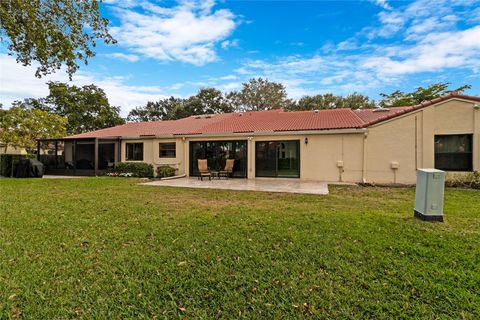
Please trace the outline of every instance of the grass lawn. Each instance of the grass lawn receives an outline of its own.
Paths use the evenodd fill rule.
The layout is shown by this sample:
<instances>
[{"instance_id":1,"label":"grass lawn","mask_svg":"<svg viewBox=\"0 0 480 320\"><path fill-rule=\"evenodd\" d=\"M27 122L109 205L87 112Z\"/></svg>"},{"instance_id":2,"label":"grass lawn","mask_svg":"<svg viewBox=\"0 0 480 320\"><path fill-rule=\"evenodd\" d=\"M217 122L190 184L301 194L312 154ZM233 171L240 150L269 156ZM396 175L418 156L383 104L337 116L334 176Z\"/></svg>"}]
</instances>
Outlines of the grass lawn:
<instances>
[{"instance_id":1,"label":"grass lawn","mask_svg":"<svg viewBox=\"0 0 480 320\"><path fill-rule=\"evenodd\" d=\"M413 219L412 209L414 190L406 188L331 187L329 196L206 190L138 186L136 179L112 178L88 178L65 180L33 179L0 179L0 319L23 317L27 319L106 318L206 319L261 318L357 318L480 319L480 191L450 189L446 191L446 223L426 223Z\"/></svg>"}]
</instances>

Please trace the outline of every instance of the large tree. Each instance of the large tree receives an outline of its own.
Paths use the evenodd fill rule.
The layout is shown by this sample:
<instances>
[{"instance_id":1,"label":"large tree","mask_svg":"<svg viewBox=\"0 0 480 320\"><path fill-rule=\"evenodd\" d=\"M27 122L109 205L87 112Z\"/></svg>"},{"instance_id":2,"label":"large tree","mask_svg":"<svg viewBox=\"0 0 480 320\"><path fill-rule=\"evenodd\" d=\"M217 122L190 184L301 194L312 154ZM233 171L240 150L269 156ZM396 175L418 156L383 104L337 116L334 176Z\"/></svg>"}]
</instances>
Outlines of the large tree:
<instances>
[{"instance_id":1,"label":"large tree","mask_svg":"<svg viewBox=\"0 0 480 320\"><path fill-rule=\"evenodd\" d=\"M347 108L353 109L366 108L371 108L375 107L375 102L368 97L357 93L355 93L345 96L337 96L330 93L325 94L321 94L312 96L305 96L288 106L286 110L291 111L319 110L324 109Z\"/></svg>"},{"instance_id":2,"label":"large tree","mask_svg":"<svg viewBox=\"0 0 480 320\"><path fill-rule=\"evenodd\" d=\"M3 107L3 105L4 104L0 103L0 122L2 121L2 117L3 118L7 111L8 110L4 110Z\"/></svg>"},{"instance_id":3,"label":"large tree","mask_svg":"<svg viewBox=\"0 0 480 320\"><path fill-rule=\"evenodd\" d=\"M0 0L0 30L1 40L8 44L9 55L16 55L16 60L24 65L29 65L34 61L38 62L39 66L36 72L37 78L53 72L66 64L66 70L70 77L79 69L77 62L82 61L86 64L90 58L95 55L93 49L96 45L95 39L100 39L107 43L116 43L108 31L108 20L101 17L99 9L99 0Z\"/></svg>"},{"instance_id":4,"label":"large tree","mask_svg":"<svg viewBox=\"0 0 480 320\"><path fill-rule=\"evenodd\" d=\"M181 114L183 114L185 99L177 98L172 96L168 98L158 100L154 102L150 101L144 106L140 106L135 108L130 111L127 117L127 121L132 122L154 121L165 120L171 120L177 118Z\"/></svg>"},{"instance_id":5,"label":"large tree","mask_svg":"<svg viewBox=\"0 0 480 320\"><path fill-rule=\"evenodd\" d=\"M280 83L274 82L261 78L254 78L242 84L242 89L239 91L235 91L228 94L228 99L231 100L232 105L239 111L253 111L275 109L286 108L293 102L288 98L286 90L284 85Z\"/></svg>"},{"instance_id":6,"label":"large tree","mask_svg":"<svg viewBox=\"0 0 480 320\"><path fill-rule=\"evenodd\" d=\"M48 82L50 93L37 107L66 118L68 120L67 129L68 134L76 134L101 129L125 123L124 119L120 115L120 108L115 106L111 106L105 93L102 89L92 84L79 87L58 82Z\"/></svg>"},{"instance_id":7,"label":"large tree","mask_svg":"<svg viewBox=\"0 0 480 320\"><path fill-rule=\"evenodd\" d=\"M383 107L389 107L406 106L415 105L425 101L431 100L455 91L458 92L462 92L471 88L471 85L464 85L455 89L449 89L450 83L435 83L425 88L421 87L417 87L415 91L406 93L399 90L393 92L389 94L383 93L379 94L382 98L379 104Z\"/></svg>"},{"instance_id":8,"label":"large tree","mask_svg":"<svg viewBox=\"0 0 480 320\"><path fill-rule=\"evenodd\" d=\"M224 113L233 112L234 109L231 103L225 96L222 92L214 88L201 88L197 94L189 98L186 102L186 108L192 112L192 114L209 114Z\"/></svg>"},{"instance_id":9,"label":"large tree","mask_svg":"<svg viewBox=\"0 0 480 320\"><path fill-rule=\"evenodd\" d=\"M137 107L130 111L126 121L146 121L169 120L174 120L183 118L194 115L211 114L233 112L233 107L229 101L222 92L214 88L201 88L198 93L186 99L172 97L159 100L155 102L147 102L146 106Z\"/></svg>"},{"instance_id":10,"label":"large tree","mask_svg":"<svg viewBox=\"0 0 480 320\"><path fill-rule=\"evenodd\" d=\"M24 148L32 152L36 147L36 139L49 138L60 138L66 136L66 119L58 115L50 114L45 110L27 108L23 106L13 105L2 117L0 123L0 140L7 145L20 148Z\"/></svg>"}]
</instances>

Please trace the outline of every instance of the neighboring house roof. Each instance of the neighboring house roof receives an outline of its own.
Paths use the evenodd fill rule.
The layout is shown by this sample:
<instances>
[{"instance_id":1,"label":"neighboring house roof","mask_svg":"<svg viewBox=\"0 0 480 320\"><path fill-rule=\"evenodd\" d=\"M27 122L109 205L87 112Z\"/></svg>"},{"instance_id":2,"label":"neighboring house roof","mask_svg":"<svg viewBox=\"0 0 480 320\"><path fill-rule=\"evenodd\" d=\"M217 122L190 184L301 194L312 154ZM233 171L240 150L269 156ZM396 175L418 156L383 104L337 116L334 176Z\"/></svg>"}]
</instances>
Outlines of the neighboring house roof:
<instances>
[{"instance_id":1,"label":"neighboring house roof","mask_svg":"<svg viewBox=\"0 0 480 320\"><path fill-rule=\"evenodd\" d=\"M480 102L480 97L467 96L456 93L451 94L413 106L400 107L381 109L360 109L356 110L346 109L332 109L313 111L286 112L279 109L264 111L193 116L177 120L146 122L136 122L90 132L69 136L68 138L136 137L170 135L191 135L233 133L306 131L317 130L346 129L360 129L401 115L419 109L454 98L462 99Z\"/></svg>"}]
</instances>

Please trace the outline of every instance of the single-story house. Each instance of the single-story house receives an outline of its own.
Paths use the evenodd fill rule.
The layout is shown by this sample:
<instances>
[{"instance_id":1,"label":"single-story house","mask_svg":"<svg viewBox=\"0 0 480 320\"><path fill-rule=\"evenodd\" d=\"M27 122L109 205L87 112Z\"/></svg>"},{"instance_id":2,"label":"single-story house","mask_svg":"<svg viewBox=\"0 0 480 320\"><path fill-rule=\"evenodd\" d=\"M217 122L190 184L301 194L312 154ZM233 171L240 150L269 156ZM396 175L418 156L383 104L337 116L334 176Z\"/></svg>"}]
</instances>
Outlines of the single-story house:
<instances>
[{"instance_id":1,"label":"single-story house","mask_svg":"<svg viewBox=\"0 0 480 320\"><path fill-rule=\"evenodd\" d=\"M49 141L42 140L38 142L39 158L47 164L47 173L66 174L96 174L114 167L117 162L146 162L156 166L169 165L177 169L177 175L198 176L197 159L208 159L208 165L213 170L221 169L227 159L235 159L233 177L253 179L262 177L283 178L294 178L304 180L359 182L374 183L415 183L417 168L434 168L458 172L480 170L480 97L452 93L445 96L413 106L372 109L336 109L312 111L287 112L275 110L193 116L178 120L131 123ZM49 155L42 155L49 146L54 146Z\"/></svg>"}]
</instances>

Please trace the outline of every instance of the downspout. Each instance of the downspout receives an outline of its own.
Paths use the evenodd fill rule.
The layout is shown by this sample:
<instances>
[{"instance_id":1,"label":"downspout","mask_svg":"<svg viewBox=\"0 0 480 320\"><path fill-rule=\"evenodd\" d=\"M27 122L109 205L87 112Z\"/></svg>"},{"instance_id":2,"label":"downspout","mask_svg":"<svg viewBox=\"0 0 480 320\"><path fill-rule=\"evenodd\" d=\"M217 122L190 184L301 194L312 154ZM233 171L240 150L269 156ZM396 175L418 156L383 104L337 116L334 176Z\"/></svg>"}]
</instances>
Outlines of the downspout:
<instances>
[{"instance_id":1,"label":"downspout","mask_svg":"<svg viewBox=\"0 0 480 320\"><path fill-rule=\"evenodd\" d=\"M189 153L190 149L189 147L189 143L186 142L186 138L182 136L181 141L182 139L183 155L183 167L184 175L186 176L190 176L190 161L189 157L190 157Z\"/></svg>"},{"instance_id":2,"label":"downspout","mask_svg":"<svg viewBox=\"0 0 480 320\"><path fill-rule=\"evenodd\" d=\"M480 116L480 104L476 103L478 104L474 104L473 109L473 133L474 131L473 140L473 170L476 171L480 171L480 130L477 126L480 122L478 117Z\"/></svg>"},{"instance_id":3,"label":"downspout","mask_svg":"<svg viewBox=\"0 0 480 320\"><path fill-rule=\"evenodd\" d=\"M418 169L418 123L417 116L415 116L415 150L415 169Z\"/></svg>"},{"instance_id":4,"label":"downspout","mask_svg":"<svg viewBox=\"0 0 480 320\"><path fill-rule=\"evenodd\" d=\"M248 167L247 174L247 179L254 178L254 174L252 168L254 160L254 154L253 156L254 151L253 142L253 137L249 136L247 139L247 169Z\"/></svg>"},{"instance_id":5,"label":"downspout","mask_svg":"<svg viewBox=\"0 0 480 320\"><path fill-rule=\"evenodd\" d=\"M98 161L99 153L99 143L98 138L95 138L94 143L94 175L97 176L98 174L99 165Z\"/></svg>"},{"instance_id":6,"label":"downspout","mask_svg":"<svg viewBox=\"0 0 480 320\"><path fill-rule=\"evenodd\" d=\"M366 132L364 133L363 146L363 160L362 177L362 181L363 183L367 183L366 175L367 167L367 142L368 132Z\"/></svg>"}]
</instances>

